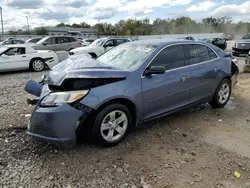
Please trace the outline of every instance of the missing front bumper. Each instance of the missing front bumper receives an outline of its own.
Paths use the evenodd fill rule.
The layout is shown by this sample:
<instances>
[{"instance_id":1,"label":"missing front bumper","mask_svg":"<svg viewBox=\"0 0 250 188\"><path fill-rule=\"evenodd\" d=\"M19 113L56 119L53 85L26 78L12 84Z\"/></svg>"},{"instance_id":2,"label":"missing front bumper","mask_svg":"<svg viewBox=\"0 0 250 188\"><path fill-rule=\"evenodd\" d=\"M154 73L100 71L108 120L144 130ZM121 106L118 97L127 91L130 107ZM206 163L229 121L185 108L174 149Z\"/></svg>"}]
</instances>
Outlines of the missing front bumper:
<instances>
[{"instance_id":1,"label":"missing front bumper","mask_svg":"<svg viewBox=\"0 0 250 188\"><path fill-rule=\"evenodd\" d=\"M72 145L76 144L76 131L78 127L79 121L89 113L86 111L79 110L67 104L62 105L57 107L48 107L46 108L38 106L33 113L30 122L28 126L28 134L38 140L47 142L63 144L68 144Z\"/></svg>"}]
</instances>

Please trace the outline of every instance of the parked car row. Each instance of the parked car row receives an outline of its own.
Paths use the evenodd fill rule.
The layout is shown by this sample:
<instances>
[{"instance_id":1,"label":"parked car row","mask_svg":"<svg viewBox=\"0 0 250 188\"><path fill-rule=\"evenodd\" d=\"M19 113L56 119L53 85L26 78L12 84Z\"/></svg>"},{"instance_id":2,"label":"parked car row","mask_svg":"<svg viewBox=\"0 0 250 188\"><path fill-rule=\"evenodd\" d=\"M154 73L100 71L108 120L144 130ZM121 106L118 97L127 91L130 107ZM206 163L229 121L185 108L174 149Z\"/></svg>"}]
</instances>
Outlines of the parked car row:
<instances>
[{"instance_id":1,"label":"parked car row","mask_svg":"<svg viewBox=\"0 0 250 188\"><path fill-rule=\"evenodd\" d=\"M98 39L89 46L82 47L81 42L73 37L59 36L50 36L43 38L34 38L22 43L22 45L13 45L15 44L6 45L2 48L0 48L1 53L0 56L0 72L8 71L13 70L18 70L29 69L35 71L42 71L46 67L51 68L58 63L58 58L55 58L56 55L54 51L69 51L69 55L80 54L84 53L90 55L94 58L96 58L105 52L109 50L114 47L126 42L130 42L130 39L126 38L113 37L109 38L104 38ZM7 42L17 41L17 39L8 39Z\"/></svg>"}]
</instances>

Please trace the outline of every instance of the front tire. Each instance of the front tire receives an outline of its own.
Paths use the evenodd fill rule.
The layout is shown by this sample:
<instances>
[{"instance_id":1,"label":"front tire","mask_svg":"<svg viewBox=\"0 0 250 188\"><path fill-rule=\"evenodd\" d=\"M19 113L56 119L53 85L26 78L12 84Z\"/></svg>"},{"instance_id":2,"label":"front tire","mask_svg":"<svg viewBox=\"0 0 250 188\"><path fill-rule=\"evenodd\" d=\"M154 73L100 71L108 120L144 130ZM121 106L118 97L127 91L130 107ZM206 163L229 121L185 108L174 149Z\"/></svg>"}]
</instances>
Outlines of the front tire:
<instances>
[{"instance_id":1,"label":"front tire","mask_svg":"<svg viewBox=\"0 0 250 188\"><path fill-rule=\"evenodd\" d=\"M210 101L210 105L214 108L223 108L227 103L230 98L231 94L231 89L232 91L231 84L230 80L226 79L223 79L218 86L216 90L213 98L211 102Z\"/></svg>"},{"instance_id":2,"label":"front tire","mask_svg":"<svg viewBox=\"0 0 250 188\"><path fill-rule=\"evenodd\" d=\"M30 68L32 71L39 72L43 70L44 70L45 66L44 60L40 59L34 59L32 60L31 60L30 64Z\"/></svg>"},{"instance_id":3,"label":"front tire","mask_svg":"<svg viewBox=\"0 0 250 188\"><path fill-rule=\"evenodd\" d=\"M103 146L113 146L117 144L123 140L126 136L130 127L132 122L132 118L131 114L128 109L124 105L120 104L111 104L106 107L99 112L93 125L92 137L94 142L98 145Z\"/></svg>"}]
</instances>

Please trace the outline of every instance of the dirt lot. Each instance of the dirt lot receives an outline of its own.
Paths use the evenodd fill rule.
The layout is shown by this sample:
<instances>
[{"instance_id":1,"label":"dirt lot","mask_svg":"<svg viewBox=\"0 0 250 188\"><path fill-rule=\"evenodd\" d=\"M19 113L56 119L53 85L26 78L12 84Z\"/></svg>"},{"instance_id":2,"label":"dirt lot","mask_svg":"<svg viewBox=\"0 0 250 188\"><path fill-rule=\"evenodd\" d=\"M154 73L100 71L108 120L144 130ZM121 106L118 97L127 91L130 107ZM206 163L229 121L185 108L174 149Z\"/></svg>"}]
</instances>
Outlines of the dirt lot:
<instances>
[{"instance_id":1,"label":"dirt lot","mask_svg":"<svg viewBox=\"0 0 250 188\"><path fill-rule=\"evenodd\" d=\"M168 188L174 187L183 188L191 187L202 188L250 188L250 114L250 74L240 74L239 82L234 89L230 102L224 109L213 109L208 105L202 105L190 110L178 113L171 116L142 126L133 131L124 142L114 148L100 148L94 145L81 145L71 149L57 148L50 145L34 141L26 135L26 125L33 107L28 107L25 100L28 95L23 91L24 85L29 78L36 78L45 73L18 72L0 75L0 119L0 188L15 187L23 188L44 187L93 187L116 188L129 187L134 188L138 187L147 188L151 187ZM241 173L241 178L237 179L233 174L235 170ZM242 68L244 58L239 58Z\"/></svg>"}]
</instances>

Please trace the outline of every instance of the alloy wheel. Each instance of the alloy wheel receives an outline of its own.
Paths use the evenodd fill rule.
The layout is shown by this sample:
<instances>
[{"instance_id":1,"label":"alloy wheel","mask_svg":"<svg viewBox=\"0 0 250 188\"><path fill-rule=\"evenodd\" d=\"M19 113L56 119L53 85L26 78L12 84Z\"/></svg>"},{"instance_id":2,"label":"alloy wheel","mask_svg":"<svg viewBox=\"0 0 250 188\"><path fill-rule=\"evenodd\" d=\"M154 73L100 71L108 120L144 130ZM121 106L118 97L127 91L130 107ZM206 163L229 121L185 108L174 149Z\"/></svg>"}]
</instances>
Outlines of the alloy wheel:
<instances>
[{"instance_id":1,"label":"alloy wheel","mask_svg":"<svg viewBox=\"0 0 250 188\"><path fill-rule=\"evenodd\" d=\"M122 111L118 110L113 110L115 111L112 111L105 116L103 120L100 129L101 127L101 134L103 138L104 139L108 142L114 142L122 138L126 132L126 131L128 127L128 118L126 114Z\"/></svg>"},{"instance_id":2,"label":"alloy wheel","mask_svg":"<svg viewBox=\"0 0 250 188\"><path fill-rule=\"evenodd\" d=\"M32 66L35 71L42 71L44 68L44 64L42 60L35 60L34 62L33 60Z\"/></svg>"},{"instance_id":3,"label":"alloy wheel","mask_svg":"<svg viewBox=\"0 0 250 188\"><path fill-rule=\"evenodd\" d=\"M223 83L225 84L222 84L219 90L218 95L218 99L219 103L224 104L226 101L227 103L227 101L230 96L230 85L229 87L228 83Z\"/></svg>"}]
</instances>

